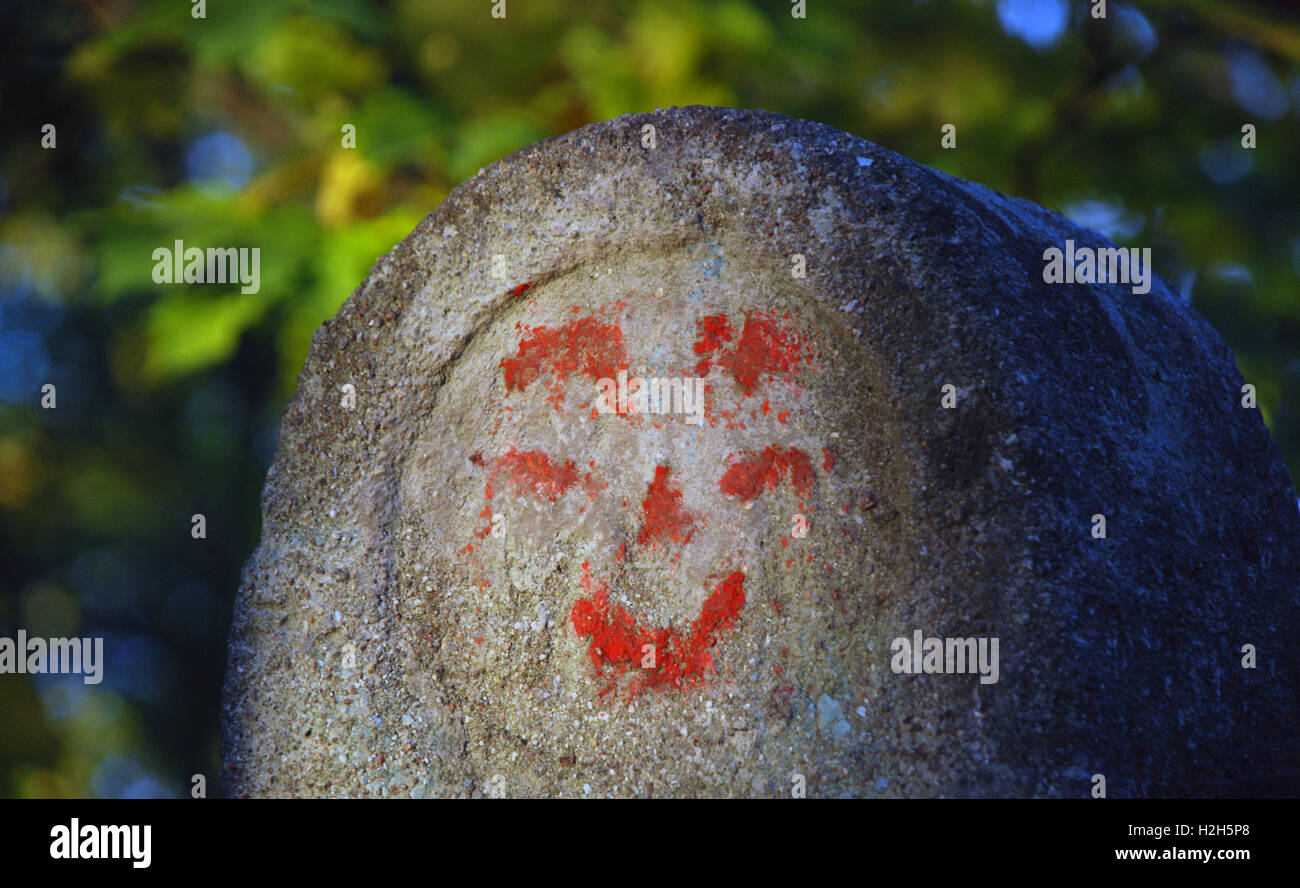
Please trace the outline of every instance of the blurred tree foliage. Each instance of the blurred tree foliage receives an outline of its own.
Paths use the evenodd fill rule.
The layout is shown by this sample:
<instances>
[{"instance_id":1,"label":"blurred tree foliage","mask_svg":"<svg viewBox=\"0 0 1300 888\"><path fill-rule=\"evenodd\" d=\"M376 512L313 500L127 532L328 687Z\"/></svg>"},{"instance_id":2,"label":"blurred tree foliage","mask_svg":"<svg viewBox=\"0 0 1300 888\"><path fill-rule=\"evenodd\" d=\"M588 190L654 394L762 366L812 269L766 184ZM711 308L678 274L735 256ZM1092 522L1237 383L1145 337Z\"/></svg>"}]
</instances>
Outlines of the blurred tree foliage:
<instances>
[{"instance_id":1,"label":"blurred tree foliage","mask_svg":"<svg viewBox=\"0 0 1300 888\"><path fill-rule=\"evenodd\" d=\"M1158 272L1178 286L1227 338L1294 473L1300 468L1300 293L1300 166L1300 30L1285 3L1156 0L1110 4L1106 20L1092 20L1085 0L905 0L876 4L807 0L807 18L793 19L788 0L508 0L506 19L492 19L490 0L265 0L206 3L206 19L193 19L189 0L8 0L0 19L0 635L105 635L106 682L86 688L77 679L0 676L0 795L185 795L195 772L217 787L216 719L231 598L259 532L258 497L281 413L315 328L333 314L374 263L465 177L524 144L622 113L690 103L758 107L826 122L944 170L1059 209L1125 244L1154 247ZM190 245L261 247L261 289L154 284L152 251L180 239ZM207 515L208 539L190 538L191 514ZM40 409L40 387L57 385L57 409ZM957 149L940 148L940 126L957 126ZM1257 149L1239 144L1243 123L1258 127ZM56 125L57 148L41 147L43 125ZM356 150L341 147L343 125L355 125Z\"/></svg>"}]
</instances>

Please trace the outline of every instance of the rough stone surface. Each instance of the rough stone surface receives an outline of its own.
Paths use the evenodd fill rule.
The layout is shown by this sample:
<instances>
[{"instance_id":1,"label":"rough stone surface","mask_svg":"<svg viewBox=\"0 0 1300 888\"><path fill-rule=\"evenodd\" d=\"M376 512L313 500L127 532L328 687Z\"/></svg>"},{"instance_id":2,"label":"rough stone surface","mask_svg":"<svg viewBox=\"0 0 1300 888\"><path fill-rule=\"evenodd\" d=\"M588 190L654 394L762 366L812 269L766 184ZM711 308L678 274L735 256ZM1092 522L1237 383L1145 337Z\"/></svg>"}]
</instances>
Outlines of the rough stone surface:
<instances>
[{"instance_id":1,"label":"rough stone surface","mask_svg":"<svg viewBox=\"0 0 1300 888\"><path fill-rule=\"evenodd\" d=\"M1123 285L1045 285L1044 248L1108 243L1056 214L940 173L824 125L758 112L693 107L626 116L523 149L468 180L388 254L313 341L263 494L263 540L246 568L235 611L223 714L226 791L239 796L788 796L800 774L810 796L1087 796L1102 773L1110 796L1227 795L1295 785L1296 753L1299 514L1291 482L1223 341L1159 279L1144 296ZM891 640L923 634L1000 639L999 677L895 674ZM601 413L597 380L623 368L640 377L705 379L706 416ZM1242 669L1242 644L1257 646L1258 668ZM1096 513L1107 516L1107 538L1092 538ZM957 407L941 405L944 385L955 386Z\"/></svg>"}]
</instances>

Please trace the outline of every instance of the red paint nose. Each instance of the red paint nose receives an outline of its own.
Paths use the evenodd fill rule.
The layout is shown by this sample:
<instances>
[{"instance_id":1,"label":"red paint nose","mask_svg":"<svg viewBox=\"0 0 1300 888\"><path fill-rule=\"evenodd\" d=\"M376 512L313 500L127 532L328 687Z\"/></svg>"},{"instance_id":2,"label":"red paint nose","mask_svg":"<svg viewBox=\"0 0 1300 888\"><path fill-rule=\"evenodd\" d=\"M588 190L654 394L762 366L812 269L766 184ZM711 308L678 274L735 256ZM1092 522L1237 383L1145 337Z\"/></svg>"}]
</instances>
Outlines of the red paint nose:
<instances>
[{"instance_id":1,"label":"red paint nose","mask_svg":"<svg viewBox=\"0 0 1300 888\"><path fill-rule=\"evenodd\" d=\"M643 504L644 520L637 539L641 545L652 544L666 538L683 545L689 542L699 517L683 508L681 491L670 484L669 478L670 468L665 465L658 465L655 471L654 479L649 483Z\"/></svg>"}]
</instances>

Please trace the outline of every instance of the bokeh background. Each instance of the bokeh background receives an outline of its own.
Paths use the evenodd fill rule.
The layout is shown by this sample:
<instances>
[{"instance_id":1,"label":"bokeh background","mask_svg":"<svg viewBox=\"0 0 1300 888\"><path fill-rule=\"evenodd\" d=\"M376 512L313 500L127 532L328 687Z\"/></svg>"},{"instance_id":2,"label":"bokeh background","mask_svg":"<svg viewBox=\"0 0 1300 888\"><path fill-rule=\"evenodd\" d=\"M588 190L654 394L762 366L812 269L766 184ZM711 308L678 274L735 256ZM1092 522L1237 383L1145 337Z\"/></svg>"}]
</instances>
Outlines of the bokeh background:
<instances>
[{"instance_id":1,"label":"bokeh background","mask_svg":"<svg viewBox=\"0 0 1300 888\"><path fill-rule=\"evenodd\" d=\"M332 315L372 266L457 184L484 166L531 142L627 112L691 103L756 107L829 123L940 169L1055 208L1125 245L1152 247L1157 271L1185 294L1229 342L1295 477L1300 465L1300 28L1292 4L1197 0L1108 3L1104 21L1090 17L1091 0L806 0L807 18L792 18L792 0L506 0L506 19L491 18L492 0L207 1L205 19L193 19L191 0L5 0L0 9L0 635L104 636L107 661L104 684L86 687L78 677L0 675L0 796L183 796L197 772L218 792L217 714L231 604L241 566L259 540L259 492L275 446L279 419L316 326ZM191 246L260 246L262 289L154 284L152 251L179 238ZM207 516L208 538L191 539L191 514ZM956 124L957 148L940 148L940 127ZM57 408L40 408L42 385L57 385ZM1258 148L1242 149L1241 127L1256 125ZM41 148L41 127L56 125L56 148ZM342 148L342 126L356 126L356 149Z\"/></svg>"}]
</instances>

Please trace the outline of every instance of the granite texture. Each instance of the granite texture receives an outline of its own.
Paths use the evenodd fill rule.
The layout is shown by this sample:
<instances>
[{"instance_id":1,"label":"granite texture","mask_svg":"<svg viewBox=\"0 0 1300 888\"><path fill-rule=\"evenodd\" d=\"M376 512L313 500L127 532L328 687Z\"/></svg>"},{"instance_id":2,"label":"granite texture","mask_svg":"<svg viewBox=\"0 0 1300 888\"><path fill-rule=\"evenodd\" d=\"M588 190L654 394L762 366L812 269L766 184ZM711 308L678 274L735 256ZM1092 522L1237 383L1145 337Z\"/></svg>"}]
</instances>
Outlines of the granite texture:
<instances>
[{"instance_id":1,"label":"granite texture","mask_svg":"<svg viewBox=\"0 0 1300 888\"><path fill-rule=\"evenodd\" d=\"M1108 242L1046 209L940 173L825 125L759 112L693 106L625 116L519 150L461 185L376 267L313 341L264 488L262 542L246 566L235 610L223 707L225 791L248 796L788 796L802 777L808 796L1088 796L1099 773L1110 797L1228 795L1296 792L1300 517L1291 480L1257 410L1241 406L1242 379L1223 340L1162 280L1141 296L1122 285L1044 284L1044 248ZM906 675L891 670L892 640L924 636L999 638L998 682L970 674ZM618 371L706 387L702 413L601 413L599 382ZM1242 669L1242 645L1256 645L1257 668ZM1093 538L1093 515L1106 515L1106 539Z\"/></svg>"}]
</instances>

